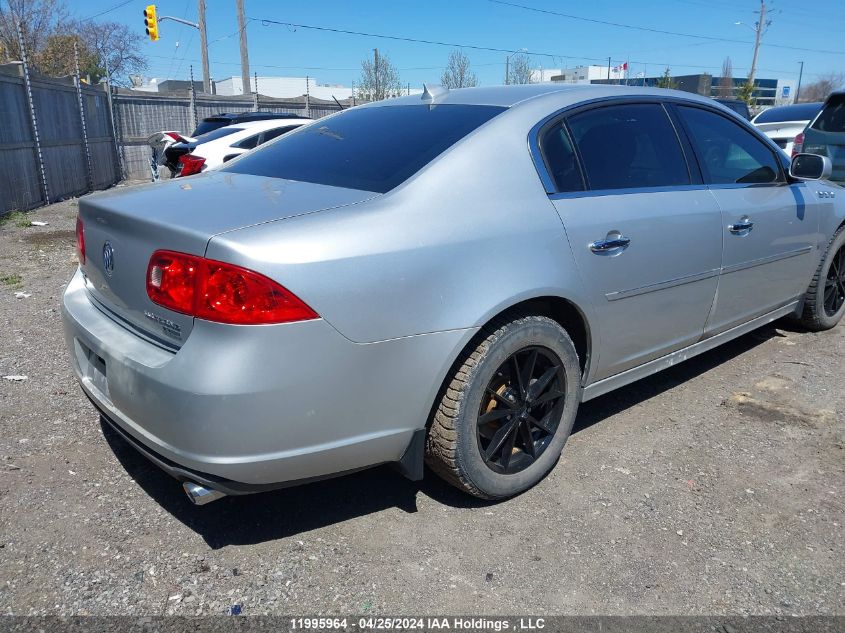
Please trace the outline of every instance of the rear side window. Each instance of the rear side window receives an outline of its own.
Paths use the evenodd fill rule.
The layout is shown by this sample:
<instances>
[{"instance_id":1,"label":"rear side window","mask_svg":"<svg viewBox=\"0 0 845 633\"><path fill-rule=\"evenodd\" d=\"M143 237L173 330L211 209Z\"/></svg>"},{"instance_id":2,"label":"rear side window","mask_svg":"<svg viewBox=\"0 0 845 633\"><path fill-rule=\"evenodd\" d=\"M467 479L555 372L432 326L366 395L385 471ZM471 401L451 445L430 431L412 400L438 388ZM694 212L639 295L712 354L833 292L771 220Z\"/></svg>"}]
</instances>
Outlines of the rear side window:
<instances>
[{"instance_id":1,"label":"rear side window","mask_svg":"<svg viewBox=\"0 0 845 633\"><path fill-rule=\"evenodd\" d=\"M811 127L816 130L824 132L845 132L845 94L840 94L829 98L821 113Z\"/></svg>"},{"instance_id":2,"label":"rear side window","mask_svg":"<svg viewBox=\"0 0 845 633\"><path fill-rule=\"evenodd\" d=\"M699 108L679 106L678 112L688 130L699 159L705 182L709 184L760 184L777 182L780 177L780 167L773 151L749 131L724 116Z\"/></svg>"},{"instance_id":3,"label":"rear side window","mask_svg":"<svg viewBox=\"0 0 845 633\"><path fill-rule=\"evenodd\" d=\"M299 127L300 126L287 126L285 127L277 128L264 132L261 143L265 143Z\"/></svg>"},{"instance_id":4,"label":"rear side window","mask_svg":"<svg viewBox=\"0 0 845 633\"><path fill-rule=\"evenodd\" d=\"M236 148L245 149L251 149L255 148L258 144L260 134L255 134L231 146Z\"/></svg>"},{"instance_id":5,"label":"rear side window","mask_svg":"<svg viewBox=\"0 0 845 633\"><path fill-rule=\"evenodd\" d=\"M558 122L545 131L540 141L541 150L549 174L555 184L556 192L582 191L584 187L576 156L567 131L562 122Z\"/></svg>"},{"instance_id":6,"label":"rear side window","mask_svg":"<svg viewBox=\"0 0 845 633\"><path fill-rule=\"evenodd\" d=\"M575 143L581 156L589 189L596 190L677 186L691 183L686 161L672 123L662 106L658 104L630 104L604 107L586 111L569 117L568 122Z\"/></svg>"},{"instance_id":7,"label":"rear side window","mask_svg":"<svg viewBox=\"0 0 845 633\"><path fill-rule=\"evenodd\" d=\"M223 170L383 193L395 188L455 143L505 109L500 107L444 104L440 105L380 106L348 110L323 121L317 121L295 134L286 135L275 142L261 147Z\"/></svg>"}]
</instances>

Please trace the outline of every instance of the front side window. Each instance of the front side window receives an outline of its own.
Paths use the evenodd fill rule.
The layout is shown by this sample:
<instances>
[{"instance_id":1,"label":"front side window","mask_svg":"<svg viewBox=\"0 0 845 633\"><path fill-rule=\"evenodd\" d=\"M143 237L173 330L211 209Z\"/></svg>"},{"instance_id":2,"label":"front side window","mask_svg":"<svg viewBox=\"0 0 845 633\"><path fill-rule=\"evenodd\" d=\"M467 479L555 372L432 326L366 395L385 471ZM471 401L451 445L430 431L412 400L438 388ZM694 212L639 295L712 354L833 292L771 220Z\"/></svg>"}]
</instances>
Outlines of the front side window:
<instances>
[{"instance_id":1,"label":"front side window","mask_svg":"<svg viewBox=\"0 0 845 633\"><path fill-rule=\"evenodd\" d=\"M627 104L592 109L569 117L568 122L574 142L579 151L588 185L591 190L596 190L678 186L689 184L690 179L685 158L673 126L664 108L658 104Z\"/></svg>"},{"instance_id":2,"label":"front side window","mask_svg":"<svg viewBox=\"0 0 845 633\"><path fill-rule=\"evenodd\" d=\"M761 184L778 182L780 175L780 168L773 151L749 131L724 116L699 108L684 106L678 106L678 112L689 133L699 159L705 182L709 184Z\"/></svg>"},{"instance_id":3,"label":"front side window","mask_svg":"<svg viewBox=\"0 0 845 633\"><path fill-rule=\"evenodd\" d=\"M275 142L264 145L222 170L354 189L384 193L403 183L440 154L505 109L492 106L442 104L438 105L381 106L357 108L342 112L324 121L316 121L297 133L283 136Z\"/></svg>"}]
</instances>

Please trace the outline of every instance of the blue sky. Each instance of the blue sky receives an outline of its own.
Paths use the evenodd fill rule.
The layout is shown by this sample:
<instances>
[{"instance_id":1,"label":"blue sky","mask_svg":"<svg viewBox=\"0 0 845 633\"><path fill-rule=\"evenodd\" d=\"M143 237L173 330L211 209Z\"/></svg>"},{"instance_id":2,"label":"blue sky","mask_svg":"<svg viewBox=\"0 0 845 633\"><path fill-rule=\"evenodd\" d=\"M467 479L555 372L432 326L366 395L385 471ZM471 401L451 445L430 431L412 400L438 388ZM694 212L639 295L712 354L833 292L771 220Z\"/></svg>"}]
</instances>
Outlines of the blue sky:
<instances>
[{"instance_id":1,"label":"blue sky","mask_svg":"<svg viewBox=\"0 0 845 633\"><path fill-rule=\"evenodd\" d=\"M360 75L360 61L378 47L399 68L401 80L417 88L425 81L438 81L450 47L319 31L262 23L261 19L507 50L529 49L534 67L555 68L612 59L614 64L630 60L631 77L643 71L656 76L669 64L674 75L708 72L718 75L724 57L731 56L735 76L745 76L751 63L753 31L734 22L755 23L759 0L654 0L647 2L601 0L579 3L548 0L510 0L513 4L638 27L734 40L742 42L713 41L618 27L536 12L488 0L302 1L245 0L247 17L251 70L261 75L312 76L322 83L350 83ZM804 61L804 83L826 73L845 70L845 4L840 0L819 0L809 3L792 0L769 2L773 23L765 36L758 63L758 77L797 78L799 61ZM144 42L144 53L149 56L148 76L186 78L193 63L195 78L201 78L199 36L195 29L165 21L159 42ZM209 51L212 78L218 79L240 74L235 0L207 0ZM142 32L144 1L90 0L74 5L78 18L107 12L91 19L121 21ZM505 52L465 49L482 84L503 83ZM165 0L157 4L159 15L171 15L196 21L197 0ZM793 50L772 45L816 50Z\"/></svg>"}]
</instances>

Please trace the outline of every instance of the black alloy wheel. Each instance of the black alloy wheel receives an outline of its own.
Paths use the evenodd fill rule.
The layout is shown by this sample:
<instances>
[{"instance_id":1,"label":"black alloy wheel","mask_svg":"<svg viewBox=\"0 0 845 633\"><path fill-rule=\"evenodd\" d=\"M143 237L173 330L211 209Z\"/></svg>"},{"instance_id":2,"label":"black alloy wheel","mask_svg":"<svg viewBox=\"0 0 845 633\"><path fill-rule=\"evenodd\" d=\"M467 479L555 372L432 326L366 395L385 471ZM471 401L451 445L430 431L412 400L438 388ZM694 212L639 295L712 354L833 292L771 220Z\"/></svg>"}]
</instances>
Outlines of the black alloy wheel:
<instances>
[{"instance_id":1,"label":"black alloy wheel","mask_svg":"<svg viewBox=\"0 0 845 633\"><path fill-rule=\"evenodd\" d=\"M477 434L478 447L484 462L494 472L507 475L517 473L527 468L539 458L550 444L557 430L566 399L566 375L562 362L555 353L545 347L531 346L520 350L513 354L497 369L485 390L478 413Z\"/></svg>"},{"instance_id":2,"label":"black alloy wheel","mask_svg":"<svg viewBox=\"0 0 845 633\"><path fill-rule=\"evenodd\" d=\"M823 304L826 315L831 317L837 314L845 301L845 246L843 246L832 258L825 282Z\"/></svg>"}]
</instances>

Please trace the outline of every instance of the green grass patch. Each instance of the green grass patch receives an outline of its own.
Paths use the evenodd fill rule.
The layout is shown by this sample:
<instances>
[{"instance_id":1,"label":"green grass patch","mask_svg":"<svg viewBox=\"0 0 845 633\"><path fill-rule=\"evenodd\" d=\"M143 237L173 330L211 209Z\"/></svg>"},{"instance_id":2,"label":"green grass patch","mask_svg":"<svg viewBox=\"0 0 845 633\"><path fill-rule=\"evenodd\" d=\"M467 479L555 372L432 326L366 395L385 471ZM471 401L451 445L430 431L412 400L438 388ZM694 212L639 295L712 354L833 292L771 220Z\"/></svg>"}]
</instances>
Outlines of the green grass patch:
<instances>
[{"instance_id":1,"label":"green grass patch","mask_svg":"<svg viewBox=\"0 0 845 633\"><path fill-rule=\"evenodd\" d=\"M22 277L18 274L5 274L0 276L0 283L11 289L15 289L20 288L23 284Z\"/></svg>"},{"instance_id":2,"label":"green grass patch","mask_svg":"<svg viewBox=\"0 0 845 633\"><path fill-rule=\"evenodd\" d=\"M30 219L25 213L18 211L13 211L0 217L0 226L8 224L13 224L16 226L21 228L30 226Z\"/></svg>"}]
</instances>

